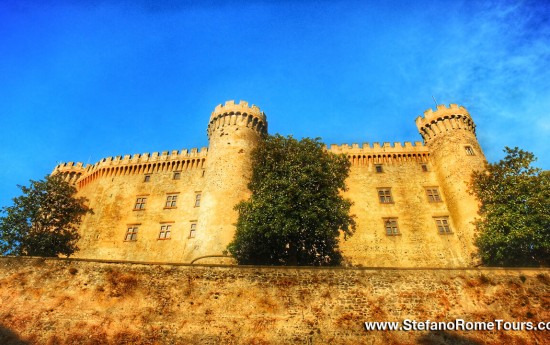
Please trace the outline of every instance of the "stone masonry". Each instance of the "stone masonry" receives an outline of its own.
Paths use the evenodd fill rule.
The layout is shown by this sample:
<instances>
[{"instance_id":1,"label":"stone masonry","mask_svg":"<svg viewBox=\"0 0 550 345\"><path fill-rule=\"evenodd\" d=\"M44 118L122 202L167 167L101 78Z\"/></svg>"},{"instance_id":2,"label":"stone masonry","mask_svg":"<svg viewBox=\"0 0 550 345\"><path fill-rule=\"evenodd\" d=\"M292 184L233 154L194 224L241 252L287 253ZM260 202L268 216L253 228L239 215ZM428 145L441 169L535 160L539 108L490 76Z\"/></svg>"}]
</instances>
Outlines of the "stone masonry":
<instances>
[{"instance_id":1,"label":"stone masonry","mask_svg":"<svg viewBox=\"0 0 550 345\"><path fill-rule=\"evenodd\" d=\"M52 173L62 174L77 187L79 196L87 197L94 214L85 217L80 228L80 251L74 256L82 258L188 263L203 256L223 255L227 245L233 238L237 216L234 205L249 196L247 185L251 172L250 153L267 130L267 116L256 106L230 101L216 107L210 118L207 131L209 148L139 154L105 158L91 166L71 162L57 165ZM473 171L482 169L486 161L475 135L475 125L465 107L452 104L448 107L440 104L435 111L430 109L416 119L416 125L424 141L415 143L332 145L326 149L334 153L347 155L352 165L344 195L354 202L352 209L358 225L356 233L346 241L341 240L341 248L348 263L357 266L382 267L462 267L472 265L474 229L472 222L477 215L478 203L468 192L467 184Z\"/></svg>"},{"instance_id":2,"label":"stone masonry","mask_svg":"<svg viewBox=\"0 0 550 345\"><path fill-rule=\"evenodd\" d=\"M72 259L18 258L0 258L0 344L25 344L274 344L496 344L548 344L548 331L506 330L467 330L367 331L364 322L402 322L408 320L453 323L457 320L468 322L514 322L516 327L522 322L550 324L550 279L548 269L428 269L274 267L135 264Z\"/></svg>"}]
</instances>

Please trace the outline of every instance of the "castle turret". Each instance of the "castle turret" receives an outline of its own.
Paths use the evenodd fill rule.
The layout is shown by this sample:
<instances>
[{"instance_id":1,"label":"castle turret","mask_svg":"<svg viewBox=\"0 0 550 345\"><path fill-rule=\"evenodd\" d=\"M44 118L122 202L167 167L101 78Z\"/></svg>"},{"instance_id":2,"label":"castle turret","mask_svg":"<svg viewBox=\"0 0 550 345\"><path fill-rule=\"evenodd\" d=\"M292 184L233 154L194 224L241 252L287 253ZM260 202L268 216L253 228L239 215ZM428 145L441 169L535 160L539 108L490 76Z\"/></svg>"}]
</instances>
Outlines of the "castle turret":
<instances>
[{"instance_id":1,"label":"castle turret","mask_svg":"<svg viewBox=\"0 0 550 345\"><path fill-rule=\"evenodd\" d=\"M85 174L87 169L89 165L84 166L82 162L73 163L75 162L69 162L67 163L58 164L54 169L51 175L60 174L66 182L75 185L82 175Z\"/></svg>"},{"instance_id":2,"label":"castle turret","mask_svg":"<svg viewBox=\"0 0 550 345\"><path fill-rule=\"evenodd\" d=\"M416 124L426 144L430 150L430 154L437 177L450 214L450 220L453 232L460 240L465 257L469 259L476 249L473 243L475 229L473 223L479 207L476 198L468 193L468 184L471 179L472 172L483 170L486 160L475 134L475 125L467 110L463 107L452 103L448 108L444 105L438 105L436 111L430 109L424 112L424 117L416 118Z\"/></svg>"},{"instance_id":3,"label":"castle turret","mask_svg":"<svg viewBox=\"0 0 550 345\"><path fill-rule=\"evenodd\" d=\"M234 236L236 222L238 214L233 207L239 202L249 197L249 191L247 186L251 176L250 152L257 146L262 135L267 133L266 115L255 104L249 107L247 102L243 101L237 104L233 101L228 101L223 105L218 105L211 115L207 131L209 139L209 146L207 164L205 171L205 186L202 192L199 216L193 254L195 257L203 255L221 255Z\"/></svg>"}]
</instances>

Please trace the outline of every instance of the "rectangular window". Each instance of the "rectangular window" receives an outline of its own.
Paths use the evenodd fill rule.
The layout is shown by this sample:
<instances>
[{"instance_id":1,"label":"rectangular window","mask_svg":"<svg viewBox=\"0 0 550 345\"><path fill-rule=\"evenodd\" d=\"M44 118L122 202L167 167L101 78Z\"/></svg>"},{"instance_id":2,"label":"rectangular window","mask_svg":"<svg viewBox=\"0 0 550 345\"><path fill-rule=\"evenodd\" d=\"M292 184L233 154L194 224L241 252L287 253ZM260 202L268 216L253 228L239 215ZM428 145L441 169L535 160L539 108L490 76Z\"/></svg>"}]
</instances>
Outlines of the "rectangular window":
<instances>
[{"instance_id":1,"label":"rectangular window","mask_svg":"<svg viewBox=\"0 0 550 345\"><path fill-rule=\"evenodd\" d=\"M144 178L144 182L149 182L151 178L151 175L145 175Z\"/></svg>"},{"instance_id":2,"label":"rectangular window","mask_svg":"<svg viewBox=\"0 0 550 345\"><path fill-rule=\"evenodd\" d=\"M197 195L196 193L195 200L195 207L200 207L201 195L199 192Z\"/></svg>"},{"instance_id":3,"label":"rectangular window","mask_svg":"<svg viewBox=\"0 0 550 345\"><path fill-rule=\"evenodd\" d=\"M474 151L471 146L465 146L465 150L467 155L472 156L474 155Z\"/></svg>"},{"instance_id":4,"label":"rectangular window","mask_svg":"<svg viewBox=\"0 0 550 345\"><path fill-rule=\"evenodd\" d=\"M428 187L427 189L426 187L426 192L429 202L440 202L442 201L437 187Z\"/></svg>"},{"instance_id":5,"label":"rectangular window","mask_svg":"<svg viewBox=\"0 0 550 345\"><path fill-rule=\"evenodd\" d=\"M158 240L159 239L170 239L171 237L171 229L172 225L170 224L162 224L161 227Z\"/></svg>"},{"instance_id":6,"label":"rectangular window","mask_svg":"<svg viewBox=\"0 0 550 345\"><path fill-rule=\"evenodd\" d=\"M383 172L383 168L381 164L377 164L376 166L375 164L375 169L376 173L381 173Z\"/></svg>"},{"instance_id":7,"label":"rectangular window","mask_svg":"<svg viewBox=\"0 0 550 345\"><path fill-rule=\"evenodd\" d=\"M195 238L197 225L196 223L191 223L190 229L189 238Z\"/></svg>"},{"instance_id":8,"label":"rectangular window","mask_svg":"<svg viewBox=\"0 0 550 345\"><path fill-rule=\"evenodd\" d=\"M165 207L166 208L176 208L177 200L177 195L168 195L166 200Z\"/></svg>"},{"instance_id":9,"label":"rectangular window","mask_svg":"<svg viewBox=\"0 0 550 345\"><path fill-rule=\"evenodd\" d=\"M434 217L438 231L441 234L451 234L452 232L450 227L449 218L447 217Z\"/></svg>"},{"instance_id":10,"label":"rectangular window","mask_svg":"<svg viewBox=\"0 0 550 345\"><path fill-rule=\"evenodd\" d=\"M141 210L145 209L145 206L147 198L145 197L138 197L135 204L134 209L135 210Z\"/></svg>"},{"instance_id":11,"label":"rectangular window","mask_svg":"<svg viewBox=\"0 0 550 345\"><path fill-rule=\"evenodd\" d=\"M179 172L174 172L173 177L174 180L179 180L181 176L181 173Z\"/></svg>"},{"instance_id":12,"label":"rectangular window","mask_svg":"<svg viewBox=\"0 0 550 345\"><path fill-rule=\"evenodd\" d=\"M132 225L128 226L125 238L125 241L136 241L137 239L138 226L136 225Z\"/></svg>"},{"instance_id":13,"label":"rectangular window","mask_svg":"<svg viewBox=\"0 0 550 345\"><path fill-rule=\"evenodd\" d=\"M426 164L421 164L421 168L423 172L427 172L428 170L428 168Z\"/></svg>"},{"instance_id":14,"label":"rectangular window","mask_svg":"<svg viewBox=\"0 0 550 345\"><path fill-rule=\"evenodd\" d=\"M390 188L379 188L378 191L378 195L380 203L393 203L393 201Z\"/></svg>"},{"instance_id":15,"label":"rectangular window","mask_svg":"<svg viewBox=\"0 0 550 345\"><path fill-rule=\"evenodd\" d=\"M397 218L384 218L384 223L386 234L386 235L391 236L399 235L399 231L397 222Z\"/></svg>"}]
</instances>

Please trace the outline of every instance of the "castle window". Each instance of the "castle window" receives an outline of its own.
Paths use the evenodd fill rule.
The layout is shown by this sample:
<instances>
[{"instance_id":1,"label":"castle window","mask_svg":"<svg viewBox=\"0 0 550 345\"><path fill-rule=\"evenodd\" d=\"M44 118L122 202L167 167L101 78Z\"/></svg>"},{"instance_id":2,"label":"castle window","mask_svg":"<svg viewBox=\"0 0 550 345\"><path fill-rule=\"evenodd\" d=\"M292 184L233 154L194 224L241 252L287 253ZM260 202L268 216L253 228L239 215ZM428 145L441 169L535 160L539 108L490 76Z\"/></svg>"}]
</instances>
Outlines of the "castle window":
<instances>
[{"instance_id":1,"label":"castle window","mask_svg":"<svg viewBox=\"0 0 550 345\"><path fill-rule=\"evenodd\" d=\"M134 205L134 210L144 210L145 208L147 198L143 197L138 197L136 200L135 207Z\"/></svg>"},{"instance_id":2,"label":"castle window","mask_svg":"<svg viewBox=\"0 0 550 345\"><path fill-rule=\"evenodd\" d=\"M194 223L191 223L190 229L189 238L195 238L196 232L197 224L193 222Z\"/></svg>"},{"instance_id":3,"label":"castle window","mask_svg":"<svg viewBox=\"0 0 550 345\"><path fill-rule=\"evenodd\" d=\"M197 193L195 197L195 207L200 207L201 198L201 194L199 193Z\"/></svg>"},{"instance_id":4,"label":"castle window","mask_svg":"<svg viewBox=\"0 0 550 345\"><path fill-rule=\"evenodd\" d=\"M171 229L172 225L170 224L162 224L161 227L158 239L161 240L171 239Z\"/></svg>"},{"instance_id":5,"label":"castle window","mask_svg":"<svg viewBox=\"0 0 550 345\"><path fill-rule=\"evenodd\" d=\"M173 177L174 180L179 180L181 176L181 173L179 172L174 172Z\"/></svg>"},{"instance_id":6,"label":"castle window","mask_svg":"<svg viewBox=\"0 0 550 345\"><path fill-rule=\"evenodd\" d=\"M427 189L426 187L426 192L429 202L440 202L442 201L437 187L428 187Z\"/></svg>"},{"instance_id":7,"label":"castle window","mask_svg":"<svg viewBox=\"0 0 550 345\"><path fill-rule=\"evenodd\" d=\"M475 155L474 151L471 146L465 146L466 155L471 156Z\"/></svg>"},{"instance_id":8,"label":"castle window","mask_svg":"<svg viewBox=\"0 0 550 345\"><path fill-rule=\"evenodd\" d=\"M144 182L149 182L151 178L151 175L145 175L144 178Z\"/></svg>"},{"instance_id":9,"label":"castle window","mask_svg":"<svg viewBox=\"0 0 550 345\"><path fill-rule=\"evenodd\" d=\"M378 191L378 195L380 203L393 203L393 201L390 188L379 188Z\"/></svg>"},{"instance_id":10,"label":"castle window","mask_svg":"<svg viewBox=\"0 0 550 345\"><path fill-rule=\"evenodd\" d=\"M130 225L132 226L128 226L125 238L125 241L136 241L137 239L138 226L136 225Z\"/></svg>"},{"instance_id":11,"label":"castle window","mask_svg":"<svg viewBox=\"0 0 550 345\"><path fill-rule=\"evenodd\" d=\"M386 231L386 235L391 236L399 235L399 231L397 222L397 218L384 218L384 226Z\"/></svg>"},{"instance_id":12,"label":"castle window","mask_svg":"<svg viewBox=\"0 0 550 345\"><path fill-rule=\"evenodd\" d=\"M435 217L434 219L436 223L437 228L440 234L451 234L452 232L450 227L449 218L447 217Z\"/></svg>"},{"instance_id":13,"label":"castle window","mask_svg":"<svg viewBox=\"0 0 550 345\"><path fill-rule=\"evenodd\" d=\"M177 199L177 195L168 195L166 200L165 207L166 208L176 208Z\"/></svg>"},{"instance_id":14,"label":"castle window","mask_svg":"<svg viewBox=\"0 0 550 345\"><path fill-rule=\"evenodd\" d=\"M428 168L426 164L421 164L421 168L423 172L427 172L428 170Z\"/></svg>"},{"instance_id":15,"label":"castle window","mask_svg":"<svg viewBox=\"0 0 550 345\"><path fill-rule=\"evenodd\" d=\"M376 166L375 164L375 169L376 173L381 173L383 172L383 168L381 164L377 164Z\"/></svg>"}]
</instances>

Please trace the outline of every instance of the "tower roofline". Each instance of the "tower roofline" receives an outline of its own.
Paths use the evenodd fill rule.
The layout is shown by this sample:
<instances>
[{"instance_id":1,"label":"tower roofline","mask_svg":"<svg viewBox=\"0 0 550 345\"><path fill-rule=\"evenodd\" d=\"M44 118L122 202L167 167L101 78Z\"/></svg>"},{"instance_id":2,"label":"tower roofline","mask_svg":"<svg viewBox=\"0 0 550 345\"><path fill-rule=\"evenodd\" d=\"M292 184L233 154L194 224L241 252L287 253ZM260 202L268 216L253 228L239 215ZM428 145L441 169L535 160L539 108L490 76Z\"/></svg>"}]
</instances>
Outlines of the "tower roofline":
<instances>
[{"instance_id":1,"label":"tower roofline","mask_svg":"<svg viewBox=\"0 0 550 345\"><path fill-rule=\"evenodd\" d=\"M219 104L214 110L211 115L207 129L207 134L210 139L213 132L220 128L222 129L227 126L237 126L250 128L261 133L267 133L267 123L265 113L261 111L259 107L255 105L249 106L248 102L241 100L238 104L231 100L225 102L225 105Z\"/></svg>"},{"instance_id":2,"label":"tower roofline","mask_svg":"<svg viewBox=\"0 0 550 345\"><path fill-rule=\"evenodd\" d=\"M266 119L265 113L261 111L259 107L253 104L254 105L249 106L247 101L241 100L238 104L233 100L227 100L224 105L221 104L217 105L211 115L210 120L211 121L221 115L230 114L243 115L245 114L254 116L265 123Z\"/></svg>"},{"instance_id":3,"label":"tower roofline","mask_svg":"<svg viewBox=\"0 0 550 345\"><path fill-rule=\"evenodd\" d=\"M424 116L418 116L416 119L416 124L418 128L422 127L426 124L434 122L441 118L449 117L450 118L459 116L463 116L471 118L469 113L465 107L454 104L450 104L448 108L445 104L437 105L437 109L434 111L431 107L424 112Z\"/></svg>"}]
</instances>

